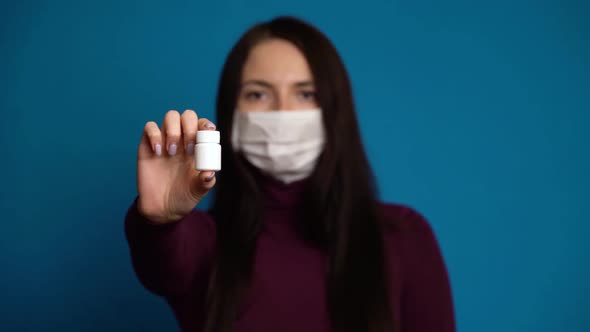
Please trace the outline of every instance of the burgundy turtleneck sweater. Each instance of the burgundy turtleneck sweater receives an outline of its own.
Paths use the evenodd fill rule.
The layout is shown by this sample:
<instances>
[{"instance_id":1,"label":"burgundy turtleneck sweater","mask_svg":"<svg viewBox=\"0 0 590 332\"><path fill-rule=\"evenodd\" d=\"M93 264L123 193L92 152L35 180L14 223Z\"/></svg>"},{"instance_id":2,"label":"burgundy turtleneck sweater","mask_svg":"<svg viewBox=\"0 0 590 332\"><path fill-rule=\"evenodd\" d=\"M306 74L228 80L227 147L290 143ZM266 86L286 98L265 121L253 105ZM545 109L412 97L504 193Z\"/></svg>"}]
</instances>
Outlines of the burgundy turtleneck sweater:
<instances>
[{"instance_id":1,"label":"burgundy turtleneck sweater","mask_svg":"<svg viewBox=\"0 0 590 332\"><path fill-rule=\"evenodd\" d=\"M297 236L294 226L298 223L296 209L300 208L305 179L286 185L269 177L262 177L259 183L263 190L265 207L262 231L259 235L255 257L251 289L240 306L235 327L236 332L294 331L301 332L329 332L329 321L325 293L325 254L309 246ZM215 246L216 234L215 220L206 211L194 210L178 222L165 225L151 225L138 211L135 201L128 210L125 222L125 230L134 269L142 285L150 291L165 298L173 310L182 331L201 331L204 320L204 299ZM448 274L435 236L428 222L418 213L409 207L395 204L380 204L380 212L386 219L398 224L397 230L385 231L384 235L388 270L390 278L390 296L393 306L397 332L416 332L455 331L454 311Z\"/></svg>"}]
</instances>

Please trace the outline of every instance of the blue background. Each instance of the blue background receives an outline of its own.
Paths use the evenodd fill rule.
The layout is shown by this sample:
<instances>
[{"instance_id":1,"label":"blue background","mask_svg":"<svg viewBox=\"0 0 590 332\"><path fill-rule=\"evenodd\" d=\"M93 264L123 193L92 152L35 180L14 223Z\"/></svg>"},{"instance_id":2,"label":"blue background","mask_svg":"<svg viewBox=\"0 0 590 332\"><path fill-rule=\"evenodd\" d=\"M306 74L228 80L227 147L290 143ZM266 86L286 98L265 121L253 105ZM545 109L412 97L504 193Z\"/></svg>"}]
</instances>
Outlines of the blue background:
<instances>
[{"instance_id":1,"label":"blue background","mask_svg":"<svg viewBox=\"0 0 590 332\"><path fill-rule=\"evenodd\" d=\"M0 10L0 117L2 183L0 253L0 331L151 331L174 330L177 324L165 302L142 289L132 270L122 227L125 212L135 195L135 154L143 126L148 119L160 122L167 109L195 108L200 115L213 118L214 98L222 62L233 43L252 24L280 14L295 14L315 24L331 38L343 56L353 82L363 136L385 200L410 204L432 221L451 275L459 331L590 331L590 270L589 217L590 155L588 127L590 119L590 7L587 1L365 1L352 3L309 1L288 2L266 1L107 1L3 1Z\"/></svg>"}]
</instances>

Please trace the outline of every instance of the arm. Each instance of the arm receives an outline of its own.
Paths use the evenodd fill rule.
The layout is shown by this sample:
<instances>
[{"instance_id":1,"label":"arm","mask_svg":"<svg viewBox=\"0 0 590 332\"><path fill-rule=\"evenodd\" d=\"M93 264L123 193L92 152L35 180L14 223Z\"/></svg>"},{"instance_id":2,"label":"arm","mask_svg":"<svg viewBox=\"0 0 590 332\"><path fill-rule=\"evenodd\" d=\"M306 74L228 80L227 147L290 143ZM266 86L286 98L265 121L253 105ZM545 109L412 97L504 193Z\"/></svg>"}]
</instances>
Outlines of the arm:
<instances>
[{"instance_id":1,"label":"arm","mask_svg":"<svg viewBox=\"0 0 590 332\"><path fill-rule=\"evenodd\" d=\"M401 324L403 332L452 332L456 330L452 297L448 273L435 235L427 220L417 212L410 209L407 217L412 225L404 244L406 253L403 265L403 273L405 277L402 285L401 302Z\"/></svg>"},{"instance_id":2,"label":"arm","mask_svg":"<svg viewBox=\"0 0 590 332\"><path fill-rule=\"evenodd\" d=\"M207 271L210 266L215 243L215 225L210 215L201 211L193 211L179 221L170 224L158 225L152 223L137 211L137 197L128 210L125 219L125 233L129 248L134 271L144 287L154 293L165 297L185 294L192 290L195 280L202 280L206 281Z\"/></svg>"}]
</instances>

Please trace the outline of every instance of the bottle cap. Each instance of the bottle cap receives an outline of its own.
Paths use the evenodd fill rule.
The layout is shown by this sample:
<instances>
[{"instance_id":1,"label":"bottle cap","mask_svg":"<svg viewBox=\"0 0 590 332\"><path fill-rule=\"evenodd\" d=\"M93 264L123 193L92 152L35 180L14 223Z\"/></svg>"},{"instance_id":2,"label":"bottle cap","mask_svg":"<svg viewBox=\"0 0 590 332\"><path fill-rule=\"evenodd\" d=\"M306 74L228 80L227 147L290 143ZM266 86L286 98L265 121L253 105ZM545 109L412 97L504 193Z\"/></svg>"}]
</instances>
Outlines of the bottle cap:
<instances>
[{"instance_id":1,"label":"bottle cap","mask_svg":"<svg viewBox=\"0 0 590 332\"><path fill-rule=\"evenodd\" d=\"M220 132L218 131L206 130L198 130L196 136L196 143L215 143L219 144L220 142Z\"/></svg>"}]
</instances>

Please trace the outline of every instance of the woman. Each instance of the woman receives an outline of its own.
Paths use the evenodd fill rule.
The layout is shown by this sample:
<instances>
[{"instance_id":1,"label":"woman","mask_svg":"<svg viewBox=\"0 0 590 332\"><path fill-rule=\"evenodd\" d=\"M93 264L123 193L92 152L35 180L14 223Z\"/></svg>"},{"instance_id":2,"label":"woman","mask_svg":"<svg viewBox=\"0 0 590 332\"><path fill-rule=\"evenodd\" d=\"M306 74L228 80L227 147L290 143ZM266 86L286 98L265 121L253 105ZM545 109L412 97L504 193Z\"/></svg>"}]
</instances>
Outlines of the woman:
<instances>
[{"instance_id":1,"label":"woman","mask_svg":"<svg viewBox=\"0 0 590 332\"><path fill-rule=\"evenodd\" d=\"M415 211L402 205L379 203L376 198L373 178L361 140L349 80L341 59L328 39L313 27L295 18L282 17L255 26L246 32L231 51L223 68L217 99L218 126L191 111L168 111L160 128L155 122L147 122L138 151L137 178L139 195L126 215L126 233L135 270L144 287L168 300L183 331L454 331L454 316L448 276L434 235L427 221ZM223 169L217 179L214 172L193 170L194 139L197 130L219 130L221 134ZM215 185L216 190L212 207L208 212L193 209Z\"/></svg>"}]
</instances>

